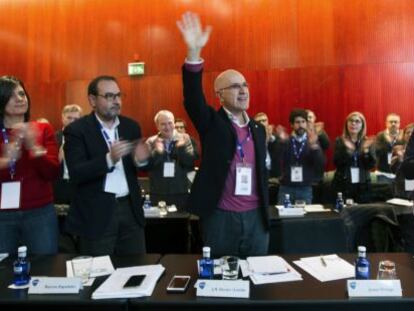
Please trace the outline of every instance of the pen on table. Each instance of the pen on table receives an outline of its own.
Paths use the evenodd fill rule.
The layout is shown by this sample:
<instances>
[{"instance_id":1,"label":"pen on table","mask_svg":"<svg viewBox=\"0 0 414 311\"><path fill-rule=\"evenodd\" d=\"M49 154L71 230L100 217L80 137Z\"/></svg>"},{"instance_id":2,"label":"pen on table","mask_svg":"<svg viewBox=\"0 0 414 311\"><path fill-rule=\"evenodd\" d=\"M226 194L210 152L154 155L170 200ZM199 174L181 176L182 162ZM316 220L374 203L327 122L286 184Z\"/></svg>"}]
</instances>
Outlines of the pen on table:
<instances>
[{"instance_id":1,"label":"pen on table","mask_svg":"<svg viewBox=\"0 0 414 311\"><path fill-rule=\"evenodd\" d=\"M327 265L327 264L323 256L324 255L320 255L320 259L323 266L326 267Z\"/></svg>"}]
</instances>

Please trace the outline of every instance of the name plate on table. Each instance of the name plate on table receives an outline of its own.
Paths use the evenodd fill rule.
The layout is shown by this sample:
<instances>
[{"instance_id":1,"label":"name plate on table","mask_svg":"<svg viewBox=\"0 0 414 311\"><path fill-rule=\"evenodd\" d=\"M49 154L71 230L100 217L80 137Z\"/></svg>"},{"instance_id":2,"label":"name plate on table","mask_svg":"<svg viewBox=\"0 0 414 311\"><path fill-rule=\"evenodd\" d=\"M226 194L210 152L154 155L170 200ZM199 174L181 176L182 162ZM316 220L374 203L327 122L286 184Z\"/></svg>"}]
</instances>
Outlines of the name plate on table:
<instances>
[{"instance_id":1,"label":"name plate on table","mask_svg":"<svg viewBox=\"0 0 414 311\"><path fill-rule=\"evenodd\" d=\"M304 216L306 212L305 212L304 208L279 208L278 211L280 217L293 217Z\"/></svg>"},{"instance_id":2,"label":"name plate on table","mask_svg":"<svg viewBox=\"0 0 414 311\"><path fill-rule=\"evenodd\" d=\"M350 298L375 297L402 297L402 292L400 280L347 280L347 284L348 294Z\"/></svg>"},{"instance_id":3,"label":"name plate on table","mask_svg":"<svg viewBox=\"0 0 414 311\"><path fill-rule=\"evenodd\" d=\"M250 285L249 281L241 280L198 280L195 285L196 289L197 289L196 294L197 296L206 297L216 297L239 298L249 298L250 290Z\"/></svg>"},{"instance_id":4,"label":"name plate on table","mask_svg":"<svg viewBox=\"0 0 414 311\"><path fill-rule=\"evenodd\" d=\"M82 288L81 279L76 277L72 277L68 278L64 277L32 277L29 284L29 288L28 293L31 294L78 294L80 289Z\"/></svg>"}]
</instances>

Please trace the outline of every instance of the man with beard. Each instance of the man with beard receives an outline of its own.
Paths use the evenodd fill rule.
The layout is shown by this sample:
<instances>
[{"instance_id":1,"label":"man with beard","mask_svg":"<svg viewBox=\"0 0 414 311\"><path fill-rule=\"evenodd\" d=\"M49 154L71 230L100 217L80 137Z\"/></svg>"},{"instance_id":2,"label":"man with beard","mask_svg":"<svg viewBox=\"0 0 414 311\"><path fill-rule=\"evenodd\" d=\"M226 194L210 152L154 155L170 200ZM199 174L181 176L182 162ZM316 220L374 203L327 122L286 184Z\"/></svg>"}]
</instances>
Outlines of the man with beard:
<instances>
[{"instance_id":1,"label":"man with beard","mask_svg":"<svg viewBox=\"0 0 414 311\"><path fill-rule=\"evenodd\" d=\"M65 156L71 181L75 186L75 193L72 200L66 224L66 228L69 232L79 237L79 250L81 254L94 255L109 255L114 254L121 255L145 253L144 220L141 193L137 177L137 164L144 164L149 155L149 150L145 143L138 141L141 137L141 131L139 125L133 120L120 115L122 100L122 94L115 78L110 76L99 76L90 82L88 89L88 99L93 111L89 114L65 127L64 132L65 143L64 148Z\"/></svg>"},{"instance_id":2,"label":"man with beard","mask_svg":"<svg viewBox=\"0 0 414 311\"><path fill-rule=\"evenodd\" d=\"M298 200L305 200L307 205L312 203L312 182L314 178L314 167L322 165L324 160L323 153L318 141L318 136L315 130L308 127L307 114L306 110L302 109L295 109L290 114L289 121L293 130L291 135L286 139L286 135L280 136L278 141L281 152L280 158L282 171L278 196L278 204L282 204L286 194L290 195L291 202Z\"/></svg>"},{"instance_id":3,"label":"man with beard","mask_svg":"<svg viewBox=\"0 0 414 311\"><path fill-rule=\"evenodd\" d=\"M400 130L400 116L395 113L391 113L387 115L385 125L386 123L386 128L383 132L378 133L375 141L375 151L377 162L376 164L377 168L376 175L377 173L377 181L381 183L391 184L395 177L391 170L391 162L393 147L399 145L404 145L402 134L404 134Z\"/></svg>"}]
</instances>

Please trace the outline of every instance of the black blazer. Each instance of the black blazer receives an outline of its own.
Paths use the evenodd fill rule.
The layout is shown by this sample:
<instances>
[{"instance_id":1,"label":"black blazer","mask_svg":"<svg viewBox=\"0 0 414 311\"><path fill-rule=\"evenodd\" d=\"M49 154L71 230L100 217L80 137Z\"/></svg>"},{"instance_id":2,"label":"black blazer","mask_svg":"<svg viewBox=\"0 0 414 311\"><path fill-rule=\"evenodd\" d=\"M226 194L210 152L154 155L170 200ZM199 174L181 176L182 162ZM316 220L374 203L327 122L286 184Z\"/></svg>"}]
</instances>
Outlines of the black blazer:
<instances>
[{"instance_id":1,"label":"black blazer","mask_svg":"<svg viewBox=\"0 0 414 311\"><path fill-rule=\"evenodd\" d=\"M192 185L191 192L188 202L188 208L190 212L200 216L208 216L216 209L221 198L230 165L236 151L236 133L225 111L221 108L217 111L207 104L202 89L202 71L195 73L187 71L183 65L184 104L187 112L199 134L202 148L202 161L198 172ZM257 176L256 177L258 193L260 200L260 206L262 213L265 226L268 227L269 222L268 211L268 173L265 166L266 152L266 134L263 126L251 119L249 123L255 147L256 167Z\"/></svg>"},{"instance_id":2,"label":"black blazer","mask_svg":"<svg viewBox=\"0 0 414 311\"><path fill-rule=\"evenodd\" d=\"M106 175L109 171L107 166L106 157L108 150L107 144L102 134L98 121L93 112L72 123L64 129L65 143L64 147L65 157L71 181L75 186L75 192L66 221L66 230L71 233L90 238L97 238L102 234L113 216L116 204L115 195L103 191ZM142 207L141 193L137 177L137 169L132 156L125 156L122 160L129 189L133 210L137 223L143 226L145 222ZM141 131L139 125L131 119L119 115L120 123L118 129L120 139L132 141L141 138Z\"/></svg>"}]
</instances>

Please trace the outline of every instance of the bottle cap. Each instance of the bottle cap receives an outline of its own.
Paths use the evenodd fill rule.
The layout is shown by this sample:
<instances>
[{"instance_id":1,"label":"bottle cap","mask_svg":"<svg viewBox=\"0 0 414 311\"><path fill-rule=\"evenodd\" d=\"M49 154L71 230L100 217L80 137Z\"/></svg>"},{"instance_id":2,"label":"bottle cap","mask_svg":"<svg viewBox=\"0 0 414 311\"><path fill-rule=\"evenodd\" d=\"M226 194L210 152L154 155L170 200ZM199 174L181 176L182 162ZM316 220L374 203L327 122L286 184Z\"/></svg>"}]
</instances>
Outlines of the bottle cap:
<instances>
[{"instance_id":1,"label":"bottle cap","mask_svg":"<svg viewBox=\"0 0 414 311\"><path fill-rule=\"evenodd\" d=\"M364 246L358 246L358 251L362 252L366 252L366 247Z\"/></svg>"},{"instance_id":2,"label":"bottle cap","mask_svg":"<svg viewBox=\"0 0 414 311\"><path fill-rule=\"evenodd\" d=\"M290 194L285 194L285 198L290 198Z\"/></svg>"},{"instance_id":3,"label":"bottle cap","mask_svg":"<svg viewBox=\"0 0 414 311\"><path fill-rule=\"evenodd\" d=\"M339 192L337 193L338 197L342 197L342 192Z\"/></svg>"},{"instance_id":4,"label":"bottle cap","mask_svg":"<svg viewBox=\"0 0 414 311\"><path fill-rule=\"evenodd\" d=\"M210 257L211 248L207 246L203 247L202 252L203 250L203 257Z\"/></svg>"},{"instance_id":5,"label":"bottle cap","mask_svg":"<svg viewBox=\"0 0 414 311\"><path fill-rule=\"evenodd\" d=\"M146 194L145 197L146 200L149 200L150 199L150 195L148 194Z\"/></svg>"},{"instance_id":6,"label":"bottle cap","mask_svg":"<svg viewBox=\"0 0 414 311\"><path fill-rule=\"evenodd\" d=\"M19 247L18 248L18 254L22 254L26 255L27 251L27 246L21 246Z\"/></svg>"}]
</instances>

